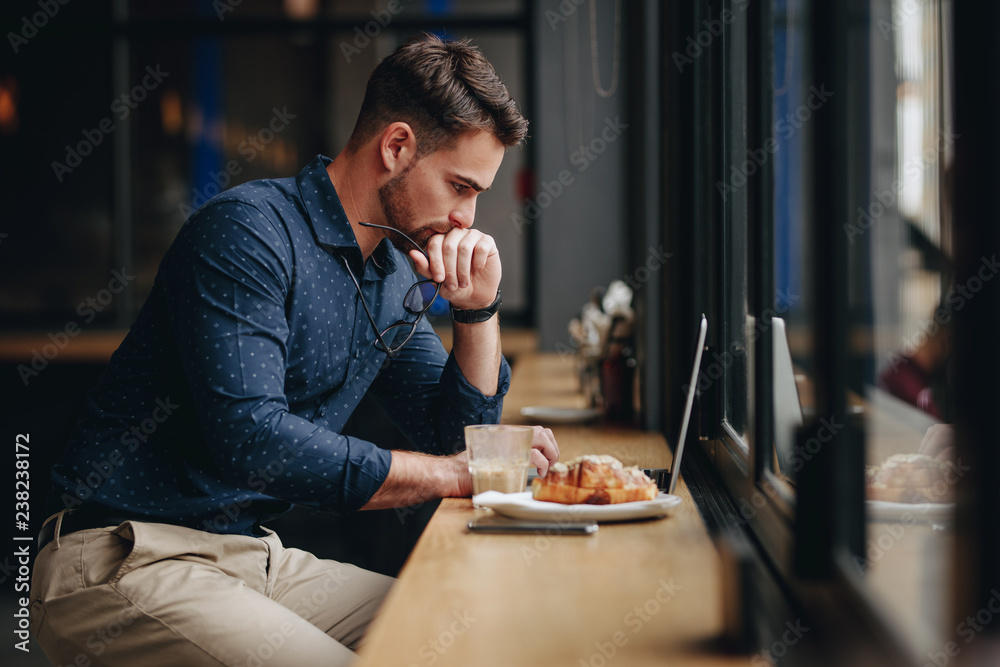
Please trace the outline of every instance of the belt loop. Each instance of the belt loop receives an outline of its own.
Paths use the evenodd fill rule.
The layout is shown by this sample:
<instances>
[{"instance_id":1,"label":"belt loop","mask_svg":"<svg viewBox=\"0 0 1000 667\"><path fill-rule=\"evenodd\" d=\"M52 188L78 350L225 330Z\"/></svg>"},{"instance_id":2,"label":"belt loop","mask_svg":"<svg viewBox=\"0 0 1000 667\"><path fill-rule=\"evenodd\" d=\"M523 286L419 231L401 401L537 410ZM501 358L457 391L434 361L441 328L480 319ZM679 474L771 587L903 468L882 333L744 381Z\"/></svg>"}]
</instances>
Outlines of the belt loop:
<instances>
[{"instance_id":1,"label":"belt loop","mask_svg":"<svg viewBox=\"0 0 1000 667\"><path fill-rule=\"evenodd\" d=\"M276 546L270 539L270 535L266 535L258 539L264 546L266 550L265 573L265 586L264 595L271 598L275 584L280 564L279 559L281 554L275 552L281 549L280 541Z\"/></svg>"},{"instance_id":2,"label":"belt loop","mask_svg":"<svg viewBox=\"0 0 1000 667\"><path fill-rule=\"evenodd\" d=\"M71 510L67 508L57 513L56 519L56 523L54 531L54 550L58 550L60 547L60 534L63 521L65 514Z\"/></svg>"}]
</instances>

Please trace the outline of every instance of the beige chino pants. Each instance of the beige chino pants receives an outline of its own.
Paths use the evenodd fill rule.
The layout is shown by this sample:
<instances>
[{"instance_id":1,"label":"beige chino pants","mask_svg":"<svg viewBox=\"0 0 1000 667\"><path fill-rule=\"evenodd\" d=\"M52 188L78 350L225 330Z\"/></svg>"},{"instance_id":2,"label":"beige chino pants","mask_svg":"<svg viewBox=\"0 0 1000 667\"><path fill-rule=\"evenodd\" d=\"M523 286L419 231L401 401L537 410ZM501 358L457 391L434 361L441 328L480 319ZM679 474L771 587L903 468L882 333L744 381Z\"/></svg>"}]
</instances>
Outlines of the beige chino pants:
<instances>
[{"instance_id":1,"label":"beige chino pants","mask_svg":"<svg viewBox=\"0 0 1000 667\"><path fill-rule=\"evenodd\" d=\"M30 596L31 628L44 653L56 666L156 666L301 667L351 664L366 628L395 579L349 565L321 559L299 549L284 548L274 532L260 538L235 535L221 535L165 524L128 521L116 527L81 530L57 537L39 552L34 568Z\"/></svg>"}]
</instances>

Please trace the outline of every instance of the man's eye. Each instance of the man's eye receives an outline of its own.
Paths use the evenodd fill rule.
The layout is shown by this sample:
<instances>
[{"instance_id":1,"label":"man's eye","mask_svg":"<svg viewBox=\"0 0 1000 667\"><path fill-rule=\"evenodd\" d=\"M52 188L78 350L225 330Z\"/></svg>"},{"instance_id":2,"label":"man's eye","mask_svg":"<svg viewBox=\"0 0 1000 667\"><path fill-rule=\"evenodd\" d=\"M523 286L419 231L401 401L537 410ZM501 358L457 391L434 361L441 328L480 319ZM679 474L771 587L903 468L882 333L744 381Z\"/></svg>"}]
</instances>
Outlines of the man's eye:
<instances>
[{"instance_id":1,"label":"man's eye","mask_svg":"<svg viewBox=\"0 0 1000 667\"><path fill-rule=\"evenodd\" d=\"M455 182L457 183L453 183L453 186L457 192L462 192L469 189L469 186L459 183Z\"/></svg>"}]
</instances>

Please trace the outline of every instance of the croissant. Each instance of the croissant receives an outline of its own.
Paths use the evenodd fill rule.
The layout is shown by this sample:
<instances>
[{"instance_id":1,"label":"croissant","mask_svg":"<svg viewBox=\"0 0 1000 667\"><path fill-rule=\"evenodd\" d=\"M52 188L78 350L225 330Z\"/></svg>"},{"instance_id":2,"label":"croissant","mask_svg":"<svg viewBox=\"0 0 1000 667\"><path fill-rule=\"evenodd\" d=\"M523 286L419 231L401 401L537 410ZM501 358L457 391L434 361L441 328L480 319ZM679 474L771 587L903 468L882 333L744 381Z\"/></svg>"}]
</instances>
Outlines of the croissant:
<instances>
[{"instance_id":1,"label":"croissant","mask_svg":"<svg viewBox=\"0 0 1000 667\"><path fill-rule=\"evenodd\" d=\"M535 478L532 483L532 495L535 500L569 504L613 504L654 499L658 491L656 484L635 466L626 467L616 458L606 455L585 455L565 463L561 462L553 464L544 478Z\"/></svg>"},{"instance_id":2,"label":"croissant","mask_svg":"<svg viewBox=\"0 0 1000 667\"><path fill-rule=\"evenodd\" d=\"M953 484L956 477L953 464L949 462L941 462L931 457L919 454L897 454L889 458L879 466L868 468L866 472L866 497L871 500L879 500L908 503L930 503L950 502L953 497Z\"/></svg>"}]
</instances>

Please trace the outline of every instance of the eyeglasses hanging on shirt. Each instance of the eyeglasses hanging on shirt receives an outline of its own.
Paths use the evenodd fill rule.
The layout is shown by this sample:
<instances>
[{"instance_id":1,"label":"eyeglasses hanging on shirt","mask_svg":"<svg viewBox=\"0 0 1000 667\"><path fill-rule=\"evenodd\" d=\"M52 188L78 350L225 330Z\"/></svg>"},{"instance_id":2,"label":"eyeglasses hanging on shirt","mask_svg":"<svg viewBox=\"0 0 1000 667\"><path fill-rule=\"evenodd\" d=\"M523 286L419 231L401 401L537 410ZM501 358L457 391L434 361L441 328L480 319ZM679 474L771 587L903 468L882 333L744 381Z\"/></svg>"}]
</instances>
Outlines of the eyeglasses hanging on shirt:
<instances>
[{"instance_id":1,"label":"eyeglasses hanging on shirt","mask_svg":"<svg viewBox=\"0 0 1000 667\"><path fill-rule=\"evenodd\" d=\"M393 358L411 339L420 320L432 306L442 286L430 279L421 280L411 286L403 300L403 307L407 314L414 316L412 321L401 319L380 331L368 306L360 286L346 259L342 256L341 258L357 290L362 304L376 336L375 347ZM362 226L380 229L393 232L401 236L410 243L429 260L427 253L411 238L395 228L366 222L358 222ZM401 330L406 327L410 327L402 341L395 345L388 345L387 339L398 339Z\"/></svg>"}]
</instances>

